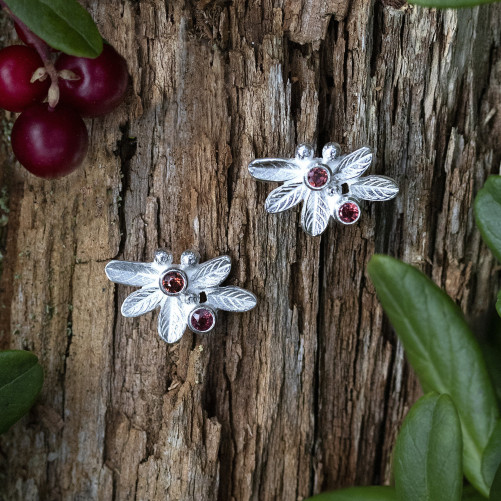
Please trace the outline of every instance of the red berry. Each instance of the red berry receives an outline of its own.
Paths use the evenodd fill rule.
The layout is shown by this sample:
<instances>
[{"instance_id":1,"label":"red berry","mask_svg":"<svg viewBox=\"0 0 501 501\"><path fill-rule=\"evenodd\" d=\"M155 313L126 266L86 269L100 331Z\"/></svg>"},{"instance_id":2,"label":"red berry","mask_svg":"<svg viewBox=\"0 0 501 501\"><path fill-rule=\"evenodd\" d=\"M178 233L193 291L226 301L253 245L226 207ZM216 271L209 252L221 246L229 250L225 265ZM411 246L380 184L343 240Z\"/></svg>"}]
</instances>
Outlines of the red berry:
<instances>
[{"instance_id":1,"label":"red berry","mask_svg":"<svg viewBox=\"0 0 501 501\"><path fill-rule=\"evenodd\" d=\"M58 71L69 70L80 78L76 80L67 80L60 78L60 96L61 102L75 108L82 116L93 117L107 114L117 107L124 98L128 82L128 74L126 61L111 45L105 44L101 55L94 59L78 57L62 54L55 63Z\"/></svg>"},{"instance_id":2,"label":"red berry","mask_svg":"<svg viewBox=\"0 0 501 501\"><path fill-rule=\"evenodd\" d=\"M82 162L86 154L88 146L88 135L86 127L80 116L70 108L60 105L51 110L47 104L36 104L23 112L16 121L12 130L11 139L13 152L21 164L34 175L45 178L54 178L66 175L76 169Z\"/></svg>"},{"instance_id":3,"label":"red berry","mask_svg":"<svg viewBox=\"0 0 501 501\"><path fill-rule=\"evenodd\" d=\"M13 45L0 50L0 107L13 112L20 112L29 106L35 103L43 100L47 93L50 85L50 81L48 77L42 82L38 80L33 83L29 83L35 70L43 66L42 61L36 51L32 48L20 45Z\"/></svg>"}]
</instances>

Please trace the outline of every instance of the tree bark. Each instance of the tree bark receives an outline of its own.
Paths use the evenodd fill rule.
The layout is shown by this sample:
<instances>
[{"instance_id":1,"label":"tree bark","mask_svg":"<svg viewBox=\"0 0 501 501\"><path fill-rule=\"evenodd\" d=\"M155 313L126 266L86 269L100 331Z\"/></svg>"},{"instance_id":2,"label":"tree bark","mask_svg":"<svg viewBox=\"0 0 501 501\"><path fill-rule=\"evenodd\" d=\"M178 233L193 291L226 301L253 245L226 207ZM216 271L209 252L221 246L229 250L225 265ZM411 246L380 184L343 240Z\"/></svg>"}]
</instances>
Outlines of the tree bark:
<instances>
[{"instance_id":1,"label":"tree bark","mask_svg":"<svg viewBox=\"0 0 501 501\"><path fill-rule=\"evenodd\" d=\"M488 174L499 170L501 122L501 5L443 12L410 7L401 0L292 0L285 2L120 0L86 1L104 37L127 58L132 81L126 102L108 117L87 122L92 146L84 168L63 180L45 181L34 178L15 163L7 141L13 115L2 116L2 184L8 191L10 213L3 231L3 273L1 279L2 347L29 349L39 356L45 371L45 384L37 406L0 439L0 496L7 500L299 500L329 488L390 482L390 456L400 422L421 392L366 274L366 263L376 251L396 256L423 269L461 305L470 321L484 325L497 288L493 258L482 243L472 220L472 200ZM363 205L361 222L351 227L330 226L321 238L310 238L299 229L300 210L268 216L263 201L274 186L253 181L246 165L256 157L292 155L297 142L315 142L319 150L329 140L341 142L346 152L367 144L375 149L377 160L371 172L396 178L402 191L393 202ZM256 293L259 307L246 314L222 314L214 331L205 337L187 332L179 343L167 346L156 334L157 313L130 320L120 316L120 304L133 289L108 282L103 268L110 259L150 260L158 247L170 248L177 259L186 248L198 249L204 260L228 253L234 262L230 281ZM4 45L14 33L3 19Z\"/></svg>"}]
</instances>

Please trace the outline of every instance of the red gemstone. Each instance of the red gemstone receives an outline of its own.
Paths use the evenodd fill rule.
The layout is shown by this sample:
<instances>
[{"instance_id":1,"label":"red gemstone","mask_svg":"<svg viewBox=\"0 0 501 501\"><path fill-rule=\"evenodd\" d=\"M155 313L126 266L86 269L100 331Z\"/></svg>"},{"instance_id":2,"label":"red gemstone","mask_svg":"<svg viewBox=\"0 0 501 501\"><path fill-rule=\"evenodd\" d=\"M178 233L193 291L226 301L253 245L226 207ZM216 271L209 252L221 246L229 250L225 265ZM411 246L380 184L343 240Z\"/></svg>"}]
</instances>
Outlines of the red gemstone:
<instances>
[{"instance_id":1,"label":"red gemstone","mask_svg":"<svg viewBox=\"0 0 501 501\"><path fill-rule=\"evenodd\" d=\"M195 330L201 332L205 332L209 331L212 327L214 323L214 316L212 312L208 309L204 308L197 308L191 315L191 320L190 318L191 325Z\"/></svg>"},{"instance_id":2,"label":"red gemstone","mask_svg":"<svg viewBox=\"0 0 501 501\"><path fill-rule=\"evenodd\" d=\"M323 186L328 182L329 176L328 172L326 168L317 166L309 170L307 176L307 181L310 186L314 188L319 188Z\"/></svg>"},{"instance_id":3,"label":"red gemstone","mask_svg":"<svg viewBox=\"0 0 501 501\"><path fill-rule=\"evenodd\" d=\"M163 290L170 294L176 294L180 292L184 289L185 285L185 280L184 275L177 271L169 271L164 274L161 281Z\"/></svg>"},{"instance_id":4,"label":"red gemstone","mask_svg":"<svg viewBox=\"0 0 501 501\"><path fill-rule=\"evenodd\" d=\"M351 223L356 222L360 215L360 210L357 204L351 202L347 202L340 206L338 213L340 220L344 223Z\"/></svg>"}]
</instances>

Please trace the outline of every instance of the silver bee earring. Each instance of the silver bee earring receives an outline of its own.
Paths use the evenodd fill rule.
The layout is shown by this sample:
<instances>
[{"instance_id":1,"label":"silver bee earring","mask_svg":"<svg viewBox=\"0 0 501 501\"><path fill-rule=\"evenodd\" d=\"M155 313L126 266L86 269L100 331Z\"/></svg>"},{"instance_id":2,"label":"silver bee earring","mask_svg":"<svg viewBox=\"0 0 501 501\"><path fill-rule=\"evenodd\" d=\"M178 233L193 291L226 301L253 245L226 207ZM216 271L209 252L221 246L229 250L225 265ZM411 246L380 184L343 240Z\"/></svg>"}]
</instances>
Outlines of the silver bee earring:
<instances>
[{"instance_id":1,"label":"silver bee earring","mask_svg":"<svg viewBox=\"0 0 501 501\"><path fill-rule=\"evenodd\" d=\"M250 310L257 305L256 297L249 291L233 286L219 287L227 277L231 268L231 259L227 256L220 256L199 265L199 255L192 251L183 252L180 265L172 264L173 259L171 254L162 250L158 250L152 263L113 261L107 264L105 271L108 278L113 282L142 288L126 298L121 308L122 315L126 317L137 317L160 306L158 322L158 331L161 338L168 343L174 343L181 338L187 326L195 333L207 333L214 328L218 310L241 312Z\"/></svg>"},{"instance_id":2,"label":"silver bee earring","mask_svg":"<svg viewBox=\"0 0 501 501\"><path fill-rule=\"evenodd\" d=\"M372 175L362 178L362 174L370 167L373 157L371 150L365 146L348 155L341 155L340 145L334 143L329 143L324 146L321 158L315 158L313 149L310 145L302 144L297 147L295 158L289 159L270 158L253 160L249 166L250 174L257 179L265 181L280 181L285 183L271 192L266 201L265 208L270 213L282 212L304 201L302 210L301 223L305 232L312 236L320 235L326 229L331 215L337 222L347 225L354 224L360 217L360 200L377 201L385 201L394 198L399 191L396 182L389 177Z\"/></svg>"}]
</instances>

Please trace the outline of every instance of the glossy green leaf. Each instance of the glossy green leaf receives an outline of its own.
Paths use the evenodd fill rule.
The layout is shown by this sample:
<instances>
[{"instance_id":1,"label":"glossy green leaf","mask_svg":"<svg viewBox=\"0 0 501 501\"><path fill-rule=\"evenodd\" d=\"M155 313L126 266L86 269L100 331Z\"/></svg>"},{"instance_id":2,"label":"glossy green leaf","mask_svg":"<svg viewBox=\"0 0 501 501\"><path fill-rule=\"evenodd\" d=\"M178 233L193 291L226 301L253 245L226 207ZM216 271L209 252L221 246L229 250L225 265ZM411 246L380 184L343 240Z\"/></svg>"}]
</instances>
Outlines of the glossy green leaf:
<instances>
[{"instance_id":1,"label":"glossy green leaf","mask_svg":"<svg viewBox=\"0 0 501 501\"><path fill-rule=\"evenodd\" d=\"M474 207L475 220L484 241L499 261L501 262L501 176L493 176L488 178L484 185L475 198Z\"/></svg>"},{"instance_id":2,"label":"glossy green leaf","mask_svg":"<svg viewBox=\"0 0 501 501\"><path fill-rule=\"evenodd\" d=\"M372 486L368 487L354 487L331 492L324 493L308 498L308 500L315 501L396 501L397 499L395 489L390 487L376 486Z\"/></svg>"},{"instance_id":3,"label":"glossy green leaf","mask_svg":"<svg viewBox=\"0 0 501 501\"><path fill-rule=\"evenodd\" d=\"M451 399L448 395L439 395L435 393L429 393L416 402L407 416L398 435L394 453L394 472L396 493L399 501L461 501L463 476L462 471L462 446L461 427L458 415Z\"/></svg>"},{"instance_id":4,"label":"glossy green leaf","mask_svg":"<svg viewBox=\"0 0 501 501\"><path fill-rule=\"evenodd\" d=\"M483 455L482 462L482 471L485 482L489 487L492 483L496 472L501 464L501 420L498 420Z\"/></svg>"},{"instance_id":5,"label":"glossy green leaf","mask_svg":"<svg viewBox=\"0 0 501 501\"><path fill-rule=\"evenodd\" d=\"M25 351L12 350L0 352L0 434L6 431L29 410L34 403L42 387L43 381L43 371L36 356L29 352Z\"/></svg>"},{"instance_id":6,"label":"glossy green leaf","mask_svg":"<svg viewBox=\"0 0 501 501\"><path fill-rule=\"evenodd\" d=\"M501 465L500 465L496 473L491 487L489 499L491 501L500 501L501 499Z\"/></svg>"},{"instance_id":7,"label":"glossy green leaf","mask_svg":"<svg viewBox=\"0 0 501 501\"><path fill-rule=\"evenodd\" d=\"M30 30L41 38L52 47L67 54L83 57L95 58L102 52L103 41L98 29L89 13L75 0L4 0L14 15L22 21Z\"/></svg>"},{"instance_id":8,"label":"glossy green leaf","mask_svg":"<svg viewBox=\"0 0 501 501\"><path fill-rule=\"evenodd\" d=\"M463 468L468 480L486 497L489 490L481 471L481 458L499 416L495 394L478 344L457 305L425 275L411 266L387 256L376 255L371 259L368 269L383 307L404 346L408 359L416 372L425 392L433 391L450 395L458 412L462 426L464 450L463 455Z\"/></svg>"},{"instance_id":9,"label":"glossy green leaf","mask_svg":"<svg viewBox=\"0 0 501 501\"><path fill-rule=\"evenodd\" d=\"M501 0L408 0L409 3L422 6L442 9L453 8L473 7L484 4L493 3Z\"/></svg>"}]
</instances>

